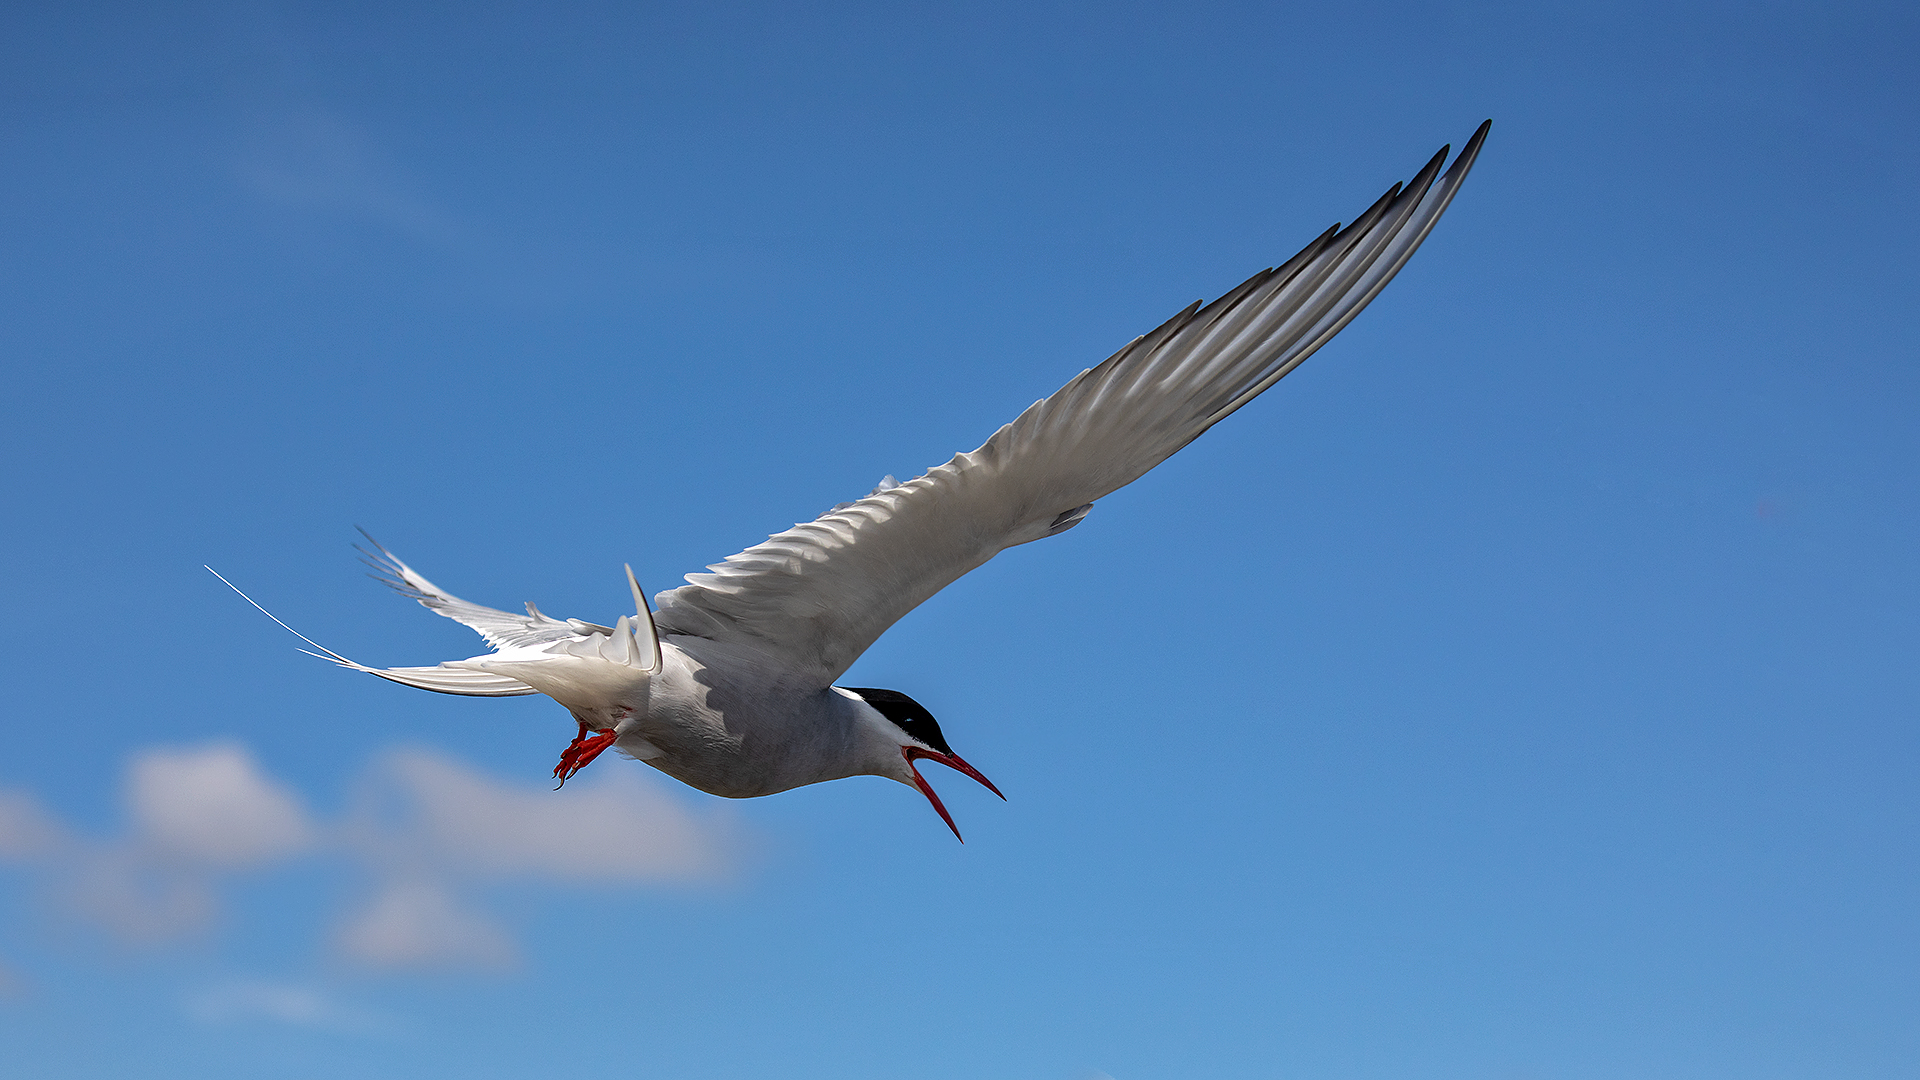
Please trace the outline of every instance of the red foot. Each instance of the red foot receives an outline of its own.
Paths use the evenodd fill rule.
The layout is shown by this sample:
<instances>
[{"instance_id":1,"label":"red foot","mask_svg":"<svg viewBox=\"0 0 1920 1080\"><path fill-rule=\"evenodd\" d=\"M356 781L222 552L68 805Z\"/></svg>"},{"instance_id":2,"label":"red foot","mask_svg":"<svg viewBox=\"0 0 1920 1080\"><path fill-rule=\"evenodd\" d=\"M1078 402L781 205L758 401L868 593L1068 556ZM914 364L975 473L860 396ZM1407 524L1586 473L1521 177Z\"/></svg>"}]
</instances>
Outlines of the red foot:
<instances>
[{"instance_id":1,"label":"red foot","mask_svg":"<svg viewBox=\"0 0 1920 1080\"><path fill-rule=\"evenodd\" d=\"M563 786L566 781L591 762L616 740L618 734L612 729L603 730L589 737L587 725L583 722L579 726L579 733L562 755L559 763L555 768L553 774Z\"/></svg>"}]
</instances>

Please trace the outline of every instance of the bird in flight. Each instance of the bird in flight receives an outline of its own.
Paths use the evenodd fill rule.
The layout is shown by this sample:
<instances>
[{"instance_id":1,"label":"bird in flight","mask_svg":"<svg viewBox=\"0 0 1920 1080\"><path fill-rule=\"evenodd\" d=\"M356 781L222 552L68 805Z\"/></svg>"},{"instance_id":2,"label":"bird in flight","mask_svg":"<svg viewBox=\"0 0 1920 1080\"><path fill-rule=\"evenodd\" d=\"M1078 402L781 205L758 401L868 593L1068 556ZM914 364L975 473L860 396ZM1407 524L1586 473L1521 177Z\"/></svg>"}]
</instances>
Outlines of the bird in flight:
<instances>
[{"instance_id":1,"label":"bird in flight","mask_svg":"<svg viewBox=\"0 0 1920 1080\"><path fill-rule=\"evenodd\" d=\"M1443 147L1408 184L1396 184L1347 227L1333 226L1281 266L1264 270L1210 304L1195 303L1023 412L979 447L902 484L889 477L867 496L769 538L648 601L628 567L634 612L609 626L547 616L529 602L523 615L477 605L442 590L375 542L367 555L391 586L429 609L478 631L493 651L431 667L373 668L354 662L299 635L325 659L405 685L448 694L487 697L545 694L567 708L579 726L553 773L563 783L611 746L707 793L745 799L854 775L884 776L918 789L958 838L960 830L915 763L925 759L953 768L1000 794L985 776L953 751L929 710L898 690L836 686L841 675L887 628L935 593L1007 548L1058 535L1083 521L1097 500L1132 482L1277 382L1344 327L1398 272L1447 208L1478 155L1491 122L1483 123L1443 173L1449 149Z\"/></svg>"}]
</instances>

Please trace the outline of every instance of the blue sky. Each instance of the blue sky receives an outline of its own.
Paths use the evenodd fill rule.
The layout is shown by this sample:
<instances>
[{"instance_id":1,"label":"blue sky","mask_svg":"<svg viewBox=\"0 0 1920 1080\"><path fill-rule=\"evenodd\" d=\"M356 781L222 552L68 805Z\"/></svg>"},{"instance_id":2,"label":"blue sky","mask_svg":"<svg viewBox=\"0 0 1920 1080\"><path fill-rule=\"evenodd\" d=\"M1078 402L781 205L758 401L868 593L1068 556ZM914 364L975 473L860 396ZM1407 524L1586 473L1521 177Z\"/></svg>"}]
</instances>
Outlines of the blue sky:
<instances>
[{"instance_id":1,"label":"blue sky","mask_svg":"<svg viewBox=\"0 0 1920 1080\"><path fill-rule=\"evenodd\" d=\"M660 5L265 5L10 4L0 15L0 424L10 609L0 741L0 1046L18 1076L1496 1078L1908 1076L1920 1051L1918 502L1915 14L1905 5ZM1381 299L1296 374L1057 539L1011 551L901 621L846 679L911 692L1011 800L933 776L969 840L961 847L912 790L866 778L729 804L608 757L558 795L541 783L574 728L551 702L448 700L328 668L205 574L208 562L315 639L371 664L422 664L475 652L476 640L367 582L348 547L357 523L461 596L604 622L625 611L624 561L651 591L871 486L943 461L1171 313L1282 259L1491 115L1493 136L1455 206Z\"/></svg>"}]
</instances>

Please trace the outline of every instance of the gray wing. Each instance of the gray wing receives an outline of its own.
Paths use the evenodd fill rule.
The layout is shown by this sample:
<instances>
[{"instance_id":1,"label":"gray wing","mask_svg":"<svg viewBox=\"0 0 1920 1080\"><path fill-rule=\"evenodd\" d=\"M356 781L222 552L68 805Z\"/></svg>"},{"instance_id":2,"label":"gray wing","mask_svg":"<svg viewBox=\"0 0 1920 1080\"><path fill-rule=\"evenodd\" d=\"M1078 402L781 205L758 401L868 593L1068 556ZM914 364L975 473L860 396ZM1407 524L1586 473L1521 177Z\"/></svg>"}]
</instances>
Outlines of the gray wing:
<instances>
[{"instance_id":1,"label":"gray wing","mask_svg":"<svg viewBox=\"0 0 1920 1080\"><path fill-rule=\"evenodd\" d=\"M375 570L375 577L398 592L436 613L465 625L477 632L496 650L551 643L584 633L613 634L611 628L572 619L557 620L543 614L530 602L526 604L527 614L519 615L466 601L440 589L387 550L363 530L362 534L375 549L373 553L361 548L365 562Z\"/></svg>"},{"instance_id":2,"label":"gray wing","mask_svg":"<svg viewBox=\"0 0 1920 1080\"><path fill-rule=\"evenodd\" d=\"M1195 304L1029 409L978 448L907 482L835 509L716 564L656 597L657 623L663 633L708 638L760 651L791 673L828 686L893 623L951 582L1009 547L1058 534L1081 521L1094 501L1136 479L1278 381L1347 324L1401 268L1446 209L1481 149L1490 121L1479 128L1443 176L1444 147L1404 189L1397 184L1348 228L1334 227L1280 267L1264 271L1209 305Z\"/></svg>"}]
</instances>

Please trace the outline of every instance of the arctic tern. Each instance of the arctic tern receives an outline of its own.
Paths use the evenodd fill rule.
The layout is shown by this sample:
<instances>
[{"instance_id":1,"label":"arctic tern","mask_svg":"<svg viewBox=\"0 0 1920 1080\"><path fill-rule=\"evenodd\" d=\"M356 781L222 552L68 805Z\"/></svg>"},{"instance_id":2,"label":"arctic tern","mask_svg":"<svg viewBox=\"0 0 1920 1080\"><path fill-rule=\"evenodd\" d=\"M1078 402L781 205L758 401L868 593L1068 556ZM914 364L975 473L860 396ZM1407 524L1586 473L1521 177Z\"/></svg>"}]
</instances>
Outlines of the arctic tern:
<instances>
[{"instance_id":1,"label":"arctic tern","mask_svg":"<svg viewBox=\"0 0 1920 1080\"><path fill-rule=\"evenodd\" d=\"M579 729L553 773L563 783L611 746L705 792L743 799L855 775L876 774L917 788L959 838L958 827L915 763L923 758L954 768L1000 794L988 779L951 749L934 717L910 696L893 690L837 686L838 678L892 624L947 585L1007 548L1058 535L1082 523L1097 500L1134 481L1278 381L1342 329L1397 273L1439 219L1468 173L1491 125L1483 123L1443 174L1445 147L1408 184L1394 186L1344 230L1336 224L1279 267L1262 271L1211 304L1197 302L1026 410L979 447L902 484L888 479L868 495L778 534L657 595L651 608L628 567L634 613L609 626L546 616L529 602L524 616L474 604L444 591L376 543L368 559L400 593L479 632L493 651L431 667L369 668L307 640L327 660L407 686L484 698L544 694L568 708Z\"/></svg>"}]
</instances>

